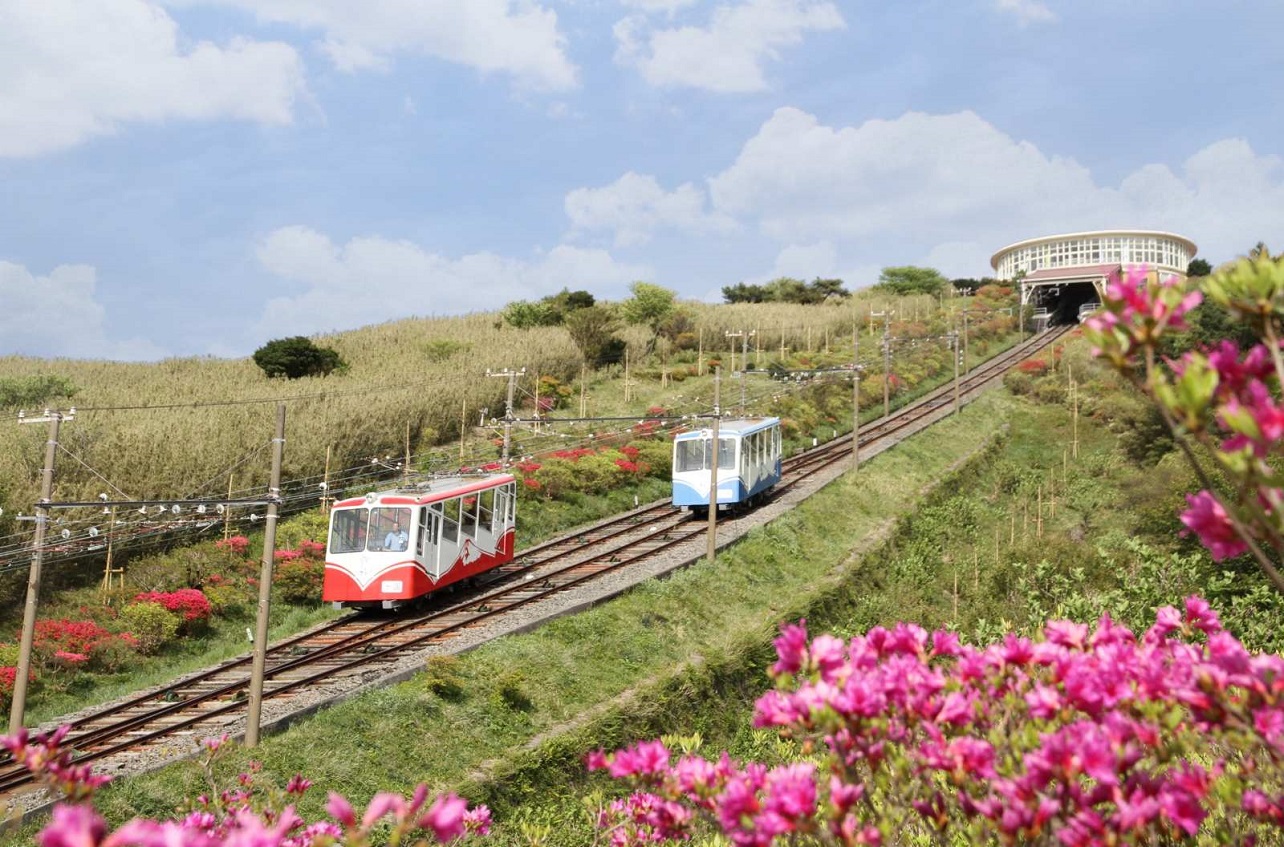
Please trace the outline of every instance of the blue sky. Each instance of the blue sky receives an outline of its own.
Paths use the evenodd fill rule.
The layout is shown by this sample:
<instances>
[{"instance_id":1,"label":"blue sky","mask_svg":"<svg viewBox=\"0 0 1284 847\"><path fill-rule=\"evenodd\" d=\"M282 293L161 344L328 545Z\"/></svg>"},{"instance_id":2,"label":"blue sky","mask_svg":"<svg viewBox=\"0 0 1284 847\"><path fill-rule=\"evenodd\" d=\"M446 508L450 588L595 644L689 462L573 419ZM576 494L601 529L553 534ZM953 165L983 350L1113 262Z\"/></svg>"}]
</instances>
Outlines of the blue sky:
<instances>
[{"instance_id":1,"label":"blue sky","mask_svg":"<svg viewBox=\"0 0 1284 847\"><path fill-rule=\"evenodd\" d=\"M1275 94L1284 82L1284 5L1275 0L715 0L0 0L0 354L146 360L188 355L245 356L270 338L345 329L398 318L486 310L572 288L619 300L634 280L654 281L688 298L718 301L722 286L781 277L841 277L852 290L873 283L884 265L928 264L953 277L987 275L989 255L1008 243L1040 235L1100 228L1162 229L1189 236L1214 265L1260 242L1284 249L1284 123Z\"/></svg>"}]
</instances>

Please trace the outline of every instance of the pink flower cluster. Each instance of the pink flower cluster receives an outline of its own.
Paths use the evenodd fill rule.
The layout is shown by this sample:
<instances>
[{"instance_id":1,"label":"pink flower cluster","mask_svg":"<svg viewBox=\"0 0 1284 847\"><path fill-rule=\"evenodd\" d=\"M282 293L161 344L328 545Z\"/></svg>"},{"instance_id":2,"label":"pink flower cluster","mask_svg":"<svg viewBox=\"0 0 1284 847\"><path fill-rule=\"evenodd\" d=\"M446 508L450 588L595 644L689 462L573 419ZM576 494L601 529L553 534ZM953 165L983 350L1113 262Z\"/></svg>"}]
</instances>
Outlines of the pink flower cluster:
<instances>
[{"instance_id":1,"label":"pink flower cluster","mask_svg":"<svg viewBox=\"0 0 1284 847\"><path fill-rule=\"evenodd\" d=\"M1123 275L1114 275L1107 282L1103 308L1085 323L1094 344L1094 355L1101 355L1120 365L1131 364L1139 350L1151 348L1164 331L1185 329L1184 315L1202 302L1202 295L1197 291L1187 292L1178 278L1171 275L1162 278L1141 266L1134 266Z\"/></svg>"},{"instance_id":2,"label":"pink flower cluster","mask_svg":"<svg viewBox=\"0 0 1284 847\"><path fill-rule=\"evenodd\" d=\"M187 588L169 592L141 592L134 597L134 602L146 602L157 603L169 611L179 614L188 623L208 620L212 614L212 606L203 592L198 589Z\"/></svg>"},{"instance_id":3,"label":"pink flower cluster","mask_svg":"<svg viewBox=\"0 0 1284 847\"><path fill-rule=\"evenodd\" d=\"M450 793L430 799L427 786L421 784L409 798L390 792L379 792L360 814L344 796L331 792L325 809L332 819L307 823L297 814L291 800L307 792L312 782L296 774L281 792L262 789L255 785L258 763L237 777L236 787L196 799L181 817L164 821L136 818L112 832L91 804L94 791L110 779L92 774L88 765L71 765L71 752L61 747L69 728L65 726L50 735L30 738L25 729L0 741L22 765L66 798L52 812L52 820L39 835L40 847L216 847L230 844L245 847L308 847L338 844L366 847L374 843L416 843L422 835L449 844L470 835L486 835L490 828L490 811L484 806L469 808L465 801ZM227 735L203 741L207 775L214 758L227 742Z\"/></svg>"},{"instance_id":4,"label":"pink flower cluster","mask_svg":"<svg viewBox=\"0 0 1284 847\"><path fill-rule=\"evenodd\" d=\"M1140 267L1110 281L1102 311L1086 323L1095 354L1106 358L1122 371L1130 374L1139 352L1146 353L1147 372L1142 386L1152 395L1179 437L1190 436L1203 442L1224 472L1232 478L1238 496L1217 495L1207 489L1187 496L1188 508L1180 517L1188 532L1194 532L1217 560L1241 555L1261 541L1280 547L1284 537L1284 493L1278 485L1278 477L1267 461L1284 438L1284 405L1278 399L1280 380L1279 342L1271 334L1268 344L1257 344L1245 352L1228 340L1210 349L1192 351L1161 369L1155 362L1156 345L1164 332L1183 328L1183 316L1202 300L1200 292L1185 292L1174 277L1157 282ZM1212 285L1212 296L1235 312L1260 312L1258 301L1251 296L1239 303L1233 292L1245 287L1250 295L1262 279L1253 266L1245 266L1224 279L1219 276Z\"/></svg>"},{"instance_id":5,"label":"pink flower cluster","mask_svg":"<svg viewBox=\"0 0 1284 847\"><path fill-rule=\"evenodd\" d=\"M911 623L875 629L846 643L825 634L810 640L804 624L785 626L776 642L778 659L771 671L778 687L758 700L755 722L824 755L820 769L809 763L774 767L684 756L675 761L659 742L642 743L610 755L594 753L587 763L642 789L604 812L601 823L617 846L690 836L698 816L712 823L738 845L761 847L794 832L846 844L879 844L893 830L972 843L1087 845L1168 843L1198 835L1238 843L1284 836L1284 658L1250 654L1225 630L1207 602L1192 596L1182 612L1166 606L1142 638L1105 617L1094 627L1063 621L1048 622L1041 642L1012 636L983 649L961 644L952 632L927 633Z\"/></svg>"}]
</instances>

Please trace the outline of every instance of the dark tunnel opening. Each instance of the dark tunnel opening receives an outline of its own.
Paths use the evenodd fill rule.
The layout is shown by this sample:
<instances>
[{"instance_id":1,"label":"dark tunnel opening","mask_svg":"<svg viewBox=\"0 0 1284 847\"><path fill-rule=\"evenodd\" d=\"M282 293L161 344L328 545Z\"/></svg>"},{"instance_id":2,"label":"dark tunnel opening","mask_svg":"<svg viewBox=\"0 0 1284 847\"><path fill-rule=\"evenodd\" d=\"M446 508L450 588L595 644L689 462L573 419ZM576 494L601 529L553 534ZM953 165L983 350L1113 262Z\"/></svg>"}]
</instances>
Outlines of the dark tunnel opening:
<instances>
[{"instance_id":1,"label":"dark tunnel opening","mask_svg":"<svg viewBox=\"0 0 1284 847\"><path fill-rule=\"evenodd\" d=\"M1099 306L1099 299L1095 286L1090 282L1077 282L1051 286L1041 286L1035 289L1034 296L1036 310L1046 311L1049 315L1049 326L1056 326L1076 324Z\"/></svg>"}]
</instances>

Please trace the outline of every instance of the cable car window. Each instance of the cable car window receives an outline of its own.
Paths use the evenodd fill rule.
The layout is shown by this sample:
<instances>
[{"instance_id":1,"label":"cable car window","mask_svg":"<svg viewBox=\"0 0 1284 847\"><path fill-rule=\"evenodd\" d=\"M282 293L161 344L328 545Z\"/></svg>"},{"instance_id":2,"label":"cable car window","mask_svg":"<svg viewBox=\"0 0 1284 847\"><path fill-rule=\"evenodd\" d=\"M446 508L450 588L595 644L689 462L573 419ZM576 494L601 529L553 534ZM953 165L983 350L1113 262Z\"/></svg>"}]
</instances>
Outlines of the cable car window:
<instances>
[{"instance_id":1,"label":"cable car window","mask_svg":"<svg viewBox=\"0 0 1284 847\"><path fill-rule=\"evenodd\" d=\"M718 465L719 469L733 469L735 466L735 459L736 447L735 440L730 438L719 438L719 454Z\"/></svg>"},{"instance_id":2,"label":"cable car window","mask_svg":"<svg viewBox=\"0 0 1284 847\"><path fill-rule=\"evenodd\" d=\"M464 534L470 537L476 537L476 532L478 521L479 498L475 494L462 498L462 522L461 526Z\"/></svg>"},{"instance_id":3,"label":"cable car window","mask_svg":"<svg viewBox=\"0 0 1284 847\"><path fill-rule=\"evenodd\" d=\"M371 510L370 531L367 549L373 551L384 551L403 552L408 549L409 537L410 512L408 508L379 507Z\"/></svg>"},{"instance_id":4,"label":"cable car window","mask_svg":"<svg viewBox=\"0 0 1284 847\"><path fill-rule=\"evenodd\" d=\"M364 549L369 511L365 508L334 510L332 517L330 541L330 552L335 553L349 553L358 552Z\"/></svg>"},{"instance_id":5,"label":"cable car window","mask_svg":"<svg viewBox=\"0 0 1284 847\"><path fill-rule=\"evenodd\" d=\"M479 505L479 526L488 531L493 531L493 519L495 503L495 489L488 489L479 493L478 497Z\"/></svg>"},{"instance_id":6,"label":"cable car window","mask_svg":"<svg viewBox=\"0 0 1284 847\"><path fill-rule=\"evenodd\" d=\"M443 541L454 544L458 542L458 535L461 503L458 497L442 502L443 516L442 535Z\"/></svg>"},{"instance_id":7,"label":"cable car window","mask_svg":"<svg viewBox=\"0 0 1284 847\"><path fill-rule=\"evenodd\" d=\"M417 545L417 555L422 558L425 550L436 544L438 527L440 520L440 511L437 506L420 508L420 522Z\"/></svg>"},{"instance_id":8,"label":"cable car window","mask_svg":"<svg viewBox=\"0 0 1284 847\"><path fill-rule=\"evenodd\" d=\"M706 456L708 450L708 440L691 439L677 442L676 471L683 472L701 470L708 466Z\"/></svg>"}]
</instances>

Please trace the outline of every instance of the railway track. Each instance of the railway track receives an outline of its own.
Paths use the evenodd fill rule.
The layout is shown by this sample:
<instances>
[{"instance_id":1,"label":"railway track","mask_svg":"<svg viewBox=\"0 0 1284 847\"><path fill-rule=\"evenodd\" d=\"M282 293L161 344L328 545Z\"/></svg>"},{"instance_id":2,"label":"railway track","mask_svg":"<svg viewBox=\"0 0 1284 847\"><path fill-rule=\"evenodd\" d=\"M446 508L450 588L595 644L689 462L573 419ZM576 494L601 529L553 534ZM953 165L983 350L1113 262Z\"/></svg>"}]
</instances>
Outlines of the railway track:
<instances>
[{"instance_id":1,"label":"railway track","mask_svg":"<svg viewBox=\"0 0 1284 847\"><path fill-rule=\"evenodd\" d=\"M436 596L417 609L391 614L353 614L269 646L262 700L289 711L292 700L316 700L315 688L346 690L389 673L391 669L429 647L445 645L460 636L572 588L633 567L707 532L707 523L675 510L663 499L582 530L523 550L512 562L489 572L467 589ZM88 763L184 737L195 739L220 734L244 718L252 659L248 654L72 720L65 744L76 751L75 762ZM954 403L955 387L952 383L860 429L860 448L872 450L899 441L948 413ZM783 480L771 493L774 500L815 475L850 459L853 444L848 434L790 457L783 464ZM1008 368L1058 340L1065 332L1049 331L982 364L959 381L959 402L966 402L1002 376ZM6 753L0 756L0 802L32 788L31 776ZM719 524L734 524L740 516L719 516Z\"/></svg>"}]
</instances>

